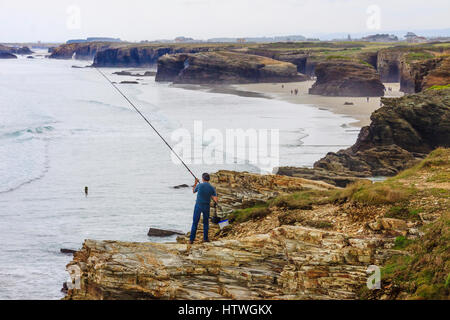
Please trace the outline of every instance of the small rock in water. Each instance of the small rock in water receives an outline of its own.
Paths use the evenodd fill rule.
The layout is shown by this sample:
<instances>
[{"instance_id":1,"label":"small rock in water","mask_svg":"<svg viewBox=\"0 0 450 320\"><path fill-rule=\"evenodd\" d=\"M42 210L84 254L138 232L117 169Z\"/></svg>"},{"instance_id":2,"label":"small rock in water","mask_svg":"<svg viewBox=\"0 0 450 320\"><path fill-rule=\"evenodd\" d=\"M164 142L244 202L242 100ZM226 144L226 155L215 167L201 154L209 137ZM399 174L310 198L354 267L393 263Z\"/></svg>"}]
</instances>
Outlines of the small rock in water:
<instances>
[{"instance_id":1,"label":"small rock in water","mask_svg":"<svg viewBox=\"0 0 450 320\"><path fill-rule=\"evenodd\" d=\"M180 231L172 230L166 230L154 228L150 228L148 234L148 236L153 237L167 237L175 235L184 235L184 233Z\"/></svg>"},{"instance_id":2,"label":"small rock in water","mask_svg":"<svg viewBox=\"0 0 450 320\"><path fill-rule=\"evenodd\" d=\"M126 76L131 76L132 74L131 72L127 71L121 71L119 72L114 72L113 74L117 75Z\"/></svg>"},{"instance_id":3,"label":"small rock in water","mask_svg":"<svg viewBox=\"0 0 450 320\"><path fill-rule=\"evenodd\" d=\"M345 102L344 105L354 105L354 103L352 102Z\"/></svg>"},{"instance_id":4,"label":"small rock in water","mask_svg":"<svg viewBox=\"0 0 450 320\"><path fill-rule=\"evenodd\" d=\"M120 84L140 84L136 81L121 81Z\"/></svg>"},{"instance_id":5,"label":"small rock in water","mask_svg":"<svg viewBox=\"0 0 450 320\"><path fill-rule=\"evenodd\" d=\"M172 187L175 189L189 188L189 185L185 184L183 184L181 185Z\"/></svg>"},{"instance_id":6,"label":"small rock in water","mask_svg":"<svg viewBox=\"0 0 450 320\"><path fill-rule=\"evenodd\" d=\"M66 249L60 249L60 252L64 254L75 254L76 252L76 250Z\"/></svg>"}]
</instances>

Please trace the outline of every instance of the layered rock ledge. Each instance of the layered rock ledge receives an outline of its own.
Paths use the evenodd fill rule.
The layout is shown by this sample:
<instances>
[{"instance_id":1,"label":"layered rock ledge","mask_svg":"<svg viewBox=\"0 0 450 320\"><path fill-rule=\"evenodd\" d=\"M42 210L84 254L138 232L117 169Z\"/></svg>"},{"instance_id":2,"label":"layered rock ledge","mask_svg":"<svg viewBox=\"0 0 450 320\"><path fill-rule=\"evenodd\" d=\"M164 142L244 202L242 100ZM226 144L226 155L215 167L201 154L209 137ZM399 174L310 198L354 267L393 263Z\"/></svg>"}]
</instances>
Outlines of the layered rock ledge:
<instances>
[{"instance_id":1,"label":"layered rock ledge","mask_svg":"<svg viewBox=\"0 0 450 320\"><path fill-rule=\"evenodd\" d=\"M213 52L205 52L193 54L187 54L165 55L158 60L158 71L156 77L156 81L169 81L181 84L220 84L274 82L279 82L302 81L309 78L297 72L297 68L294 64L280 61L260 56L226 51L215 51Z\"/></svg>"},{"instance_id":2,"label":"layered rock ledge","mask_svg":"<svg viewBox=\"0 0 450 320\"><path fill-rule=\"evenodd\" d=\"M390 255L389 251L379 250L388 245L379 239L348 238L343 234L294 226L284 226L274 229L271 233L251 236L238 240L220 240L213 243L196 246L181 244L130 243L87 240L80 251L75 254L74 261L68 266L77 266L82 272L81 290L70 290L66 299L264 299L355 299L355 289L366 279L367 264L382 264Z\"/></svg>"}]
</instances>

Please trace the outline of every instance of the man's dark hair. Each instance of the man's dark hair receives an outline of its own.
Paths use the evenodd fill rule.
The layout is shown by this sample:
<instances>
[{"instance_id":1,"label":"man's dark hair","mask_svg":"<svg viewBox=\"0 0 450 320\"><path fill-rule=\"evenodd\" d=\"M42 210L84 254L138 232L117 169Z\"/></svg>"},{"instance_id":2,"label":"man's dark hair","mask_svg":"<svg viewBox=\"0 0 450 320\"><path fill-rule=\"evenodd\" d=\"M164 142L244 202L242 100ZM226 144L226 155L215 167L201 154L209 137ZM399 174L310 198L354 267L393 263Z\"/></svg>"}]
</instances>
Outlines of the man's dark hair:
<instances>
[{"instance_id":1,"label":"man's dark hair","mask_svg":"<svg viewBox=\"0 0 450 320\"><path fill-rule=\"evenodd\" d=\"M204 173L202 176L203 180L209 182L210 180L210 175L208 173Z\"/></svg>"}]
</instances>

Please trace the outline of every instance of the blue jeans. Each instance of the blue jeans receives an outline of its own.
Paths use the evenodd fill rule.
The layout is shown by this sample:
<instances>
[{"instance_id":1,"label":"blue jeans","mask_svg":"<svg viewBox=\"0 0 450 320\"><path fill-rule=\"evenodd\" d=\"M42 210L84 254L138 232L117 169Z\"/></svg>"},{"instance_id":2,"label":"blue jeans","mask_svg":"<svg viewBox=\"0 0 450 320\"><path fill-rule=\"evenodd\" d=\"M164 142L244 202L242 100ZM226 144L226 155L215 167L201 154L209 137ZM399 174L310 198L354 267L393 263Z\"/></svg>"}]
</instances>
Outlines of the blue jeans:
<instances>
[{"instance_id":1,"label":"blue jeans","mask_svg":"<svg viewBox=\"0 0 450 320\"><path fill-rule=\"evenodd\" d=\"M209 204L200 204L196 203L194 211L193 222L191 230L190 239L191 242L194 242L196 237L197 229L201 214L203 214L203 223L204 241L208 241L209 221L210 212L210 208Z\"/></svg>"}]
</instances>

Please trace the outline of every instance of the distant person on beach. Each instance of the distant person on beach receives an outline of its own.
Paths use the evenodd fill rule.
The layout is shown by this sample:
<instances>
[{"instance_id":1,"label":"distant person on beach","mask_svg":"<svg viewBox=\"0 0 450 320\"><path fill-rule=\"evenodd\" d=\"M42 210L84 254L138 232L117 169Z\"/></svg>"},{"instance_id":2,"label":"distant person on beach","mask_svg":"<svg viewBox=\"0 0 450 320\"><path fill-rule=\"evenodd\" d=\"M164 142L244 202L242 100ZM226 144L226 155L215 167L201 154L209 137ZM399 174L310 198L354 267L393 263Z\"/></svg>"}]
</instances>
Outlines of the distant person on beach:
<instances>
[{"instance_id":1,"label":"distant person on beach","mask_svg":"<svg viewBox=\"0 0 450 320\"><path fill-rule=\"evenodd\" d=\"M87 198L88 194L88 188L86 185L84 192L85 190L85 195Z\"/></svg>"},{"instance_id":2,"label":"distant person on beach","mask_svg":"<svg viewBox=\"0 0 450 320\"><path fill-rule=\"evenodd\" d=\"M218 199L215 188L209 183L210 179L210 175L207 173L202 174L202 184L196 178L195 184L193 188L193 193L196 194L197 192L197 198L194 211L193 222L191 230L190 239L190 244L194 243L196 236L198 224L200 220L200 215L203 214L203 238L204 242L209 242L208 234L209 228L210 204L212 198L217 205Z\"/></svg>"},{"instance_id":3,"label":"distant person on beach","mask_svg":"<svg viewBox=\"0 0 450 320\"><path fill-rule=\"evenodd\" d=\"M368 98L367 96L367 102L371 101L370 100L369 96Z\"/></svg>"}]
</instances>

